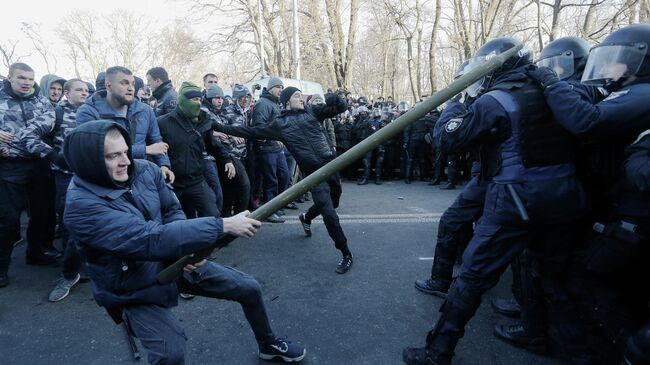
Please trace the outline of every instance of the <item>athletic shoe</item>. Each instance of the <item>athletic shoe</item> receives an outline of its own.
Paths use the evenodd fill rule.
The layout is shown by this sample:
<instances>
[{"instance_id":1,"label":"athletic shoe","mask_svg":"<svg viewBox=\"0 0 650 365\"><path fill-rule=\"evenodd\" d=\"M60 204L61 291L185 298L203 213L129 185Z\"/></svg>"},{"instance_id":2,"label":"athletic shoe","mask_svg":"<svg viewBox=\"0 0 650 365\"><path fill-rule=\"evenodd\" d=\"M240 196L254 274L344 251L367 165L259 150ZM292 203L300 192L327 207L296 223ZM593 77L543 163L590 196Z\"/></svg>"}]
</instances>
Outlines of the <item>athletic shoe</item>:
<instances>
[{"instance_id":1,"label":"athletic shoe","mask_svg":"<svg viewBox=\"0 0 650 365\"><path fill-rule=\"evenodd\" d=\"M299 215L299 219L301 223L303 229L307 238L312 236L311 227L311 223L307 223L304 212Z\"/></svg>"},{"instance_id":2,"label":"athletic shoe","mask_svg":"<svg viewBox=\"0 0 650 365\"><path fill-rule=\"evenodd\" d=\"M338 265L337 264L336 272L340 274L344 274L349 270L353 263L353 259L352 255L347 255L349 256L343 256Z\"/></svg>"},{"instance_id":3,"label":"athletic shoe","mask_svg":"<svg viewBox=\"0 0 650 365\"><path fill-rule=\"evenodd\" d=\"M306 353L306 349L301 344L287 340L286 338L276 338L274 341L268 344L262 344L259 348L259 357L264 360L272 360L276 358L280 358L285 362L298 362L303 359Z\"/></svg>"},{"instance_id":4,"label":"athletic shoe","mask_svg":"<svg viewBox=\"0 0 650 365\"><path fill-rule=\"evenodd\" d=\"M433 295L443 298L446 298L449 288L451 284L451 280L445 280L436 277L431 279L423 280L415 280L415 288L422 292Z\"/></svg>"},{"instance_id":5,"label":"athletic shoe","mask_svg":"<svg viewBox=\"0 0 650 365\"><path fill-rule=\"evenodd\" d=\"M79 282L80 278L80 274L77 274L73 279L69 280L65 279L66 278L61 278L53 290L49 293L48 300L51 302L57 302L67 297L69 294L72 287Z\"/></svg>"}]
</instances>

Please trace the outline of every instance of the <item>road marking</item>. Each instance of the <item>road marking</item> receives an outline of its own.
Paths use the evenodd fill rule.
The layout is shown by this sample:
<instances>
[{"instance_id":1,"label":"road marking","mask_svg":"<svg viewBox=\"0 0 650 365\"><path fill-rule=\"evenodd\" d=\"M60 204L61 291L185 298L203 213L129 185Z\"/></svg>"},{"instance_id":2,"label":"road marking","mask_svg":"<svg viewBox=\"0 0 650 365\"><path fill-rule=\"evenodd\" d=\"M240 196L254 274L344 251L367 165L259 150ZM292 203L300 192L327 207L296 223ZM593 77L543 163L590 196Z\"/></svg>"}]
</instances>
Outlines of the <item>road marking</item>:
<instances>
[{"instance_id":1,"label":"road marking","mask_svg":"<svg viewBox=\"0 0 650 365\"><path fill-rule=\"evenodd\" d=\"M435 258L431 257L420 257L417 259L424 261L431 261Z\"/></svg>"},{"instance_id":2,"label":"road marking","mask_svg":"<svg viewBox=\"0 0 650 365\"><path fill-rule=\"evenodd\" d=\"M416 223L435 223L439 222L442 213L407 213L403 214L342 214L338 216L342 224L393 224ZM286 221L285 224L298 224L300 223L297 216L284 216ZM322 224L322 218L318 217L311 223L316 224Z\"/></svg>"}]
</instances>

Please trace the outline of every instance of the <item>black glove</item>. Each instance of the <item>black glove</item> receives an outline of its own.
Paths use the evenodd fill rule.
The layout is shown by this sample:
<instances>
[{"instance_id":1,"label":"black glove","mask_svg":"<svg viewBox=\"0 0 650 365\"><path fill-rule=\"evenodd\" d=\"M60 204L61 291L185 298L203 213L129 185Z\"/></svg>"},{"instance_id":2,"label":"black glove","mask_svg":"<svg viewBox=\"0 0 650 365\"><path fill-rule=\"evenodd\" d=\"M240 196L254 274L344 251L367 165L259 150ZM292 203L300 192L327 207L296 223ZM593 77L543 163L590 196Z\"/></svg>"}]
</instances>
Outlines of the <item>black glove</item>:
<instances>
[{"instance_id":1,"label":"black glove","mask_svg":"<svg viewBox=\"0 0 650 365\"><path fill-rule=\"evenodd\" d=\"M549 86L560 81L557 74L551 68L545 67L536 67L538 68L533 68L526 70L527 75L534 81L542 86L543 89L545 89Z\"/></svg>"},{"instance_id":2,"label":"black glove","mask_svg":"<svg viewBox=\"0 0 650 365\"><path fill-rule=\"evenodd\" d=\"M69 170L69 166L67 164L63 155L62 151L54 150L53 150L45 156L45 159L49 162L55 165L64 170Z\"/></svg>"}]
</instances>

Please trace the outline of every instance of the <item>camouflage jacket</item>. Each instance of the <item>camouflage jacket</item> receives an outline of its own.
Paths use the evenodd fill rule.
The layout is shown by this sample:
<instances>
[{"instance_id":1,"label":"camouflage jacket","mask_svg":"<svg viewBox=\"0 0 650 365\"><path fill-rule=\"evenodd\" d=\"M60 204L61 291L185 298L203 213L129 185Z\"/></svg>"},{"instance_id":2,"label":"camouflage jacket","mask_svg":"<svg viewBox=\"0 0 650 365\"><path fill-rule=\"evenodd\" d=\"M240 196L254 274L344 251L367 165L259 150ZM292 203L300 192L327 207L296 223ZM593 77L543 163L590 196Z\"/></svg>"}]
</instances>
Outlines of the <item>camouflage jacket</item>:
<instances>
[{"instance_id":1,"label":"camouflage jacket","mask_svg":"<svg viewBox=\"0 0 650 365\"><path fill-rule=\"evenodd\" d=\"M32 93L27 96L20 96L14 93L8 80L4 80L0 89L0 131L12 133L14 136L14 141L8 145L0 144L0 147L8 147L8 158L31 158L32 156L24 147L18 138L18 134L26 127L33 122L34 118L38 117L54 109L52 105L48 99L40 95L40 88L36 84Z\"/></svg>"},{"instance_id":2,"label":"camouflage jacket","mask_svg":"<svg viewBox=\"0 0 650 365\"><path fill-rule=\"evenodd\" d=\"M227 107L226 106L224 118L221 118L225 125L240 126L242 125L247 126L251 126L251 114L249 108L243 109L235 102ZM231 156L241 159L246 157L247 153L247 149L246 142L241 143L237 143L232 135L228 140L224 142L224 145L229 152Z\"/></svg>"},{"instance_id":3,"label":"camouflage jacket","mask_svg":"<svg viewBox=\"0 0 650 365\"><path fill-rule=\"evenodd\" d=\"M50 153L54 151L61 152L63 148L63 143L65 138L76 126L76 117L77 107L73 105L66 100L58 104L63 109L63 117L61 125L53 137L52 147L44 141L52 131L55 125L56 114L55 110L47 112L37 118L19 133L18 138L27 151L35 157L44 158ZM69 171L61 168L55 164L51 164L52 169L70 173Z\"/></svg>"}]
</instances>

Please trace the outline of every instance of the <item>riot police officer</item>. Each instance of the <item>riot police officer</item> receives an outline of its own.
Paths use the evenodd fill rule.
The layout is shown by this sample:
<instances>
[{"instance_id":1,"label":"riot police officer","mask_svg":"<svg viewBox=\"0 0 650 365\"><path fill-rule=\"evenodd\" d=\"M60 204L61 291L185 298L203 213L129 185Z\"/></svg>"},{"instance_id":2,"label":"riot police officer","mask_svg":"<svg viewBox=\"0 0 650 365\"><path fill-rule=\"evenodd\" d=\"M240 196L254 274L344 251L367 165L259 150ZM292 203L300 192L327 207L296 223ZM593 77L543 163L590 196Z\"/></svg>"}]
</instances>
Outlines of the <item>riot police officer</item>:
<instances>
[{"instance_id":1,"label":"riot police officer","mask_svg":"<svg viewBox=\"0 0 650 365\"><path fill-rule=\"evenodd\" d=\"M513 299L496 299L491 302L492 306L497 313L512 317L519 317L521 313L521 305L527 306L526 310L530 313L539 313L538 316L526 316L523 320L532 319L539 322L543 317L544 307L540 289L531 266L532 263L524 252L512 265L513 279ZM564 37L551 42L543 48L539 58L536 62L538 66L551 68L557 72L559 78L573 83L577 87L581 86L576 84L580 80L589 55L590 45L587 41L577 37ZM494 333L496 337L517 346L526 347L526 337L523 330L531 325L523 325L519 322L509 326L497 325ZM584 96L589 102L593 102L598 93L594 88L580 87L588 93ZM524 340L521 344L519 339L523 336Z\"/></svg>"},{"instance_id":2,"label":"riot police officer","mask_svg":"<svg viewBox=\"0 0 650 365\"><path fill-rule=\"evenodd\" d=\"M358 141L364 140L380 129L380 120L371 115L369 109L364 105L360 105L357 109L357 121L354 127L355 135ZM368 184L368 180L371 172L371 162L373 154L373 150L364 155L362 159L363 173L362 178L358 181L358 185L364 185ZM382 144L374 150L376 155L375 184L381 184L381 169L383 164L384 154L384 148Z\"/></svg>"},{"instance_id":3,"label":"riot police officer","mask_svg":"<svg viewBox=\"0 0 650 365\"><path fill-rule=\"evenodd\" d=\"M622 28L606 37L602 43L592 49L583 74L582 83L605 88L610 94L601 101L593 103L583 100L579 90L569 83L561 80L555 72L547 67L528 72L543 88L546 99L558 123L582 140L584 145L588 145L588 176L599 178L587 181L594 209L591 217L593 226L590 244L571 278L570 286L586 304L586 313L612 342L621 343L638 328L638 322L629 318L647 318L648 287L639 288L631 278L648 277L648 237L650 233L650 203L645 186L639 183L647 172L647 165L633 163L633 153L624 168L625 148L637 139L639 144L648 142L638 136L650 127L650 104L646 101L650 91L650 55L647 48L650 43L650 24L636 24ZM649 359L649 340L647 335L634 336L629 341L630 358ZM647 159L647 153L641 152L636 161ZM626 358L628 364L644 363Z\"/></svg>"},{"instance_id":4,"label":"riot police officer","mask_svg":"<svg viewBox=\"0 0 650 365\"><path fill-rule=\"evenodd\" d=\"M564 271L575 240L572 223L586 213L586 204L583 190L575 176L573 160L574 139L554 122L540 88L532 82L525 72L531 61L530 51L521 50L477 85L487 91L472 104L467 112L449 120L442 130L439 138L442 147L453 153L464 150L474 145L481 145L481 179L491 179L487 187L483 216L475 228L474 235L465 251L459 273L449 290L446 301L441 308L442 313L435 327L430 331L424 348L405 348L402 359L408 364L450 365L458 340L463 336L465 327L478 308L483 294L495 285L510 262L526 248L538 267L546 296L550 304L549 312L568 357L576 364L593 364L584 344L584 332L573 304L563 290ZM492 40L479 48L473 62L480 62L520 44L516 39L505 37ZM531 346L546 347L545 343L536 343L545 328L527 328Z\"/></svg>"}]
</instances>

